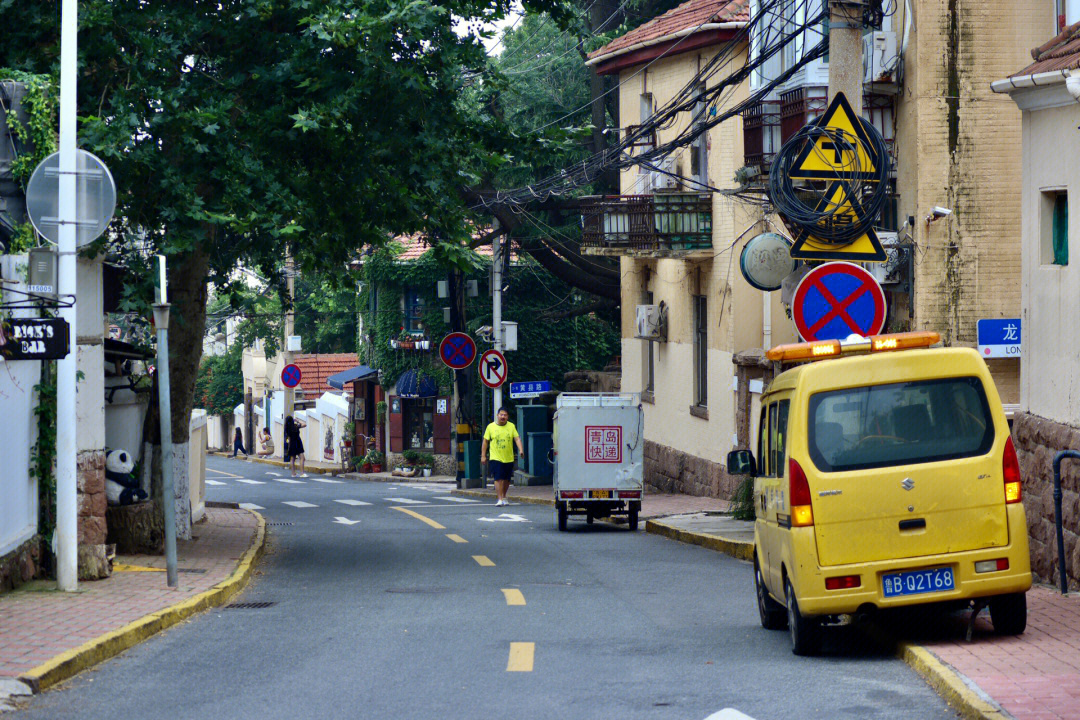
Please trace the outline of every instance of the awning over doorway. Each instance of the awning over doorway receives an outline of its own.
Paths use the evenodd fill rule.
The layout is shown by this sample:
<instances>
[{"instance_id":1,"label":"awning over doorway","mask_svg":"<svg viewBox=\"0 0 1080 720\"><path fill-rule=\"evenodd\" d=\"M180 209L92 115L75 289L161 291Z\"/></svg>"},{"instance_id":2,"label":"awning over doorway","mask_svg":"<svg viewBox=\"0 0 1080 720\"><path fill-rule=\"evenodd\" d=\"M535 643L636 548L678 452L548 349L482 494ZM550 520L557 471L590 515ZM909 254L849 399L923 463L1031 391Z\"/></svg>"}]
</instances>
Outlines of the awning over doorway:
<instances>
[{"instance_id":1,"label":"awning over doorway","mask_svg":"<svg viewBox=\"0 0 1080 720\"><path fill-rule=\"evenodd\" d=\"M417 369L412 369L404 372L397 381L396 389L399 396L405 398L425 398L438 396L438 386L436 380L430 376L422 373Z\"/></svg>"},{"instance_id":2,"label":"awning over doorway","mask_svg":"<svg viewBox=\"0 0 1080 720\"><path fill-rule=\"evenodd\" d=\"M359 365L350 369L328 376L327 381L330 386L343 391L345 384L358 380L362 380L377 376L378 371L365 365Z\"/></svg>"}]
</instances>

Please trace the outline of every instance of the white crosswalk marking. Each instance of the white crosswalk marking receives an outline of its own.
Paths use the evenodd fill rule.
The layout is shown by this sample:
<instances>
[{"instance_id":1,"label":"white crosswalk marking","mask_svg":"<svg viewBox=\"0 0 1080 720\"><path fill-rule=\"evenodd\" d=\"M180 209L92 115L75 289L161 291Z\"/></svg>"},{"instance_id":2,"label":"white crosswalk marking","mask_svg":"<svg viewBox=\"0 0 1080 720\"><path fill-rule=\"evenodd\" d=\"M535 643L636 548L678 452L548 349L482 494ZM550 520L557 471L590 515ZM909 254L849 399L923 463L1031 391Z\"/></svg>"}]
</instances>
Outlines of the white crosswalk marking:
<instances>
[{"instance_id":1,"label":"white crosswalk marking","mask_svg":"<svg viewBox=\"0 0 1080 720\"><path fill-rule=\"evenodd\" d=\"M266 471L266 473L264 474L270 475L276 477L281 477L282 474L277 472L271 471Z\"/></svg>"},{"instance_id":2,"label":"white crosswalk marking","mask_svg":"<svg viewBox=\"0 0 1080 720\"><path fill-rule=\"evenodd\" d=\"M276 478L275 481L283 483L292 484L306 484L305 481L299 480L290 479L282 478Z\"/></svg>"},{"instance_id":3,"label":"white crosswalk marking","mask_svg":"<svg viewBox=\"0 0 1080 720\"><path fill-rule=\"evenodd\" d=\"M239 503L239 507L243 509L254 510L261 510L266 508L253 503Z\"/></svg>"},{"instance_id":4,"label":"white crosswalk marking","mask_svg":"<svg viewBox=\"0 0 1080 720\"><path fill-rule=\"evenodd\" d=\"M298 508L314 508L319 506L314 504L313 504L302 501L283 501L283 504L289 505Z\"/></svg>"},{"instance_id":5,"label":"white crosswalk marking","mask_svg":"<svg viewBox=\"0 0 1080 720\"><path fill-rule=\"evenodd\" d=\"M339 480L335 479L323 478L311 478L316 482L331 484L343 484L344 481Z\"/></svg>"},{"instance_id":6,"label":"white crosswalk marking","mask_svg":"<svg viewBox=\"0 0 1080 720\"><path fill-rule=\"evenodd\" d=\"M211 485L218 486L225 485L226 483L214 480L206 479L205 482L207 485Z\"/></svg>"},{"instance_id":7,"label":"white crosswalk marking","mask_svg":"<svg viewBox=\"0 0 1080 720\"><path fill-rule=\"evenodd\" d=\"M335 502L351 506L367 506L372 504L370 503L358 500L350 499L338 499L340 500L335 500Z\"/></svg>"},{"instance_id":8,"label":"white crosswalk marking","mask_svg":"<svg viewBox=\"0 0 1080 720\"><path fill-rule=\"evenodd\" d=\"M259 481L247 479L237 479L237 482L254 485L261 485L266 483L263 481Z\"/></svg>"},{"instance_id":9,"label":"white crosswalk marking","mask_svg":"<svg viewBox=\"0 0 1080 720\"><path fill-rule=\"evenodd\" d=\"M389 502L393 502L401 504L430 504L426 501L416 500L405 498L392 497L388 497L384 499Z\"/></svg>"},{"instance_id":10,"label":"white crosswalk marking","mask_svg":"<svg viewBox=\"0 0 1080 720\"><path fill-rule=\"evenodd\" d=\"M480 501L475 499L465 498L450 496L436 496L432 499L437 500L454 502L461 503L479 503Z\"/></svg>"}]
</instances>

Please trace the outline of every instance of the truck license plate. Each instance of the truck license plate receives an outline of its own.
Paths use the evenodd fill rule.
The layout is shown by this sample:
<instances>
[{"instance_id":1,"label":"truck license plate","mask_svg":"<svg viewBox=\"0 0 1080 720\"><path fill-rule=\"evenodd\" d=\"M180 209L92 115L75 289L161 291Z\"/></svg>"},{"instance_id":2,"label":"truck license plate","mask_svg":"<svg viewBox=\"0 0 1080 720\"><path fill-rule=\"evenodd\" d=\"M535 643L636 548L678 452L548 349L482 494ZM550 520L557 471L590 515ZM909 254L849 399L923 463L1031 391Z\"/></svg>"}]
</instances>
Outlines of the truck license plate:
<instances>
[{"instance_id":1,"label":"truck license plate","mask_svg":"<svg viewBox=\"0 0 1080 720\"><path fill-rule=\"evenodd\" d=\"M932 569L885 574L882 578L884 597L893 597L925 593L946 591L954 589L954 576L952 568L937 568Z\"/></svg>"},{"instance_id":2,"label":"truck license plate","mask_svg":"<svg viewBox=\"0 0 1080 720\"><path fill-rule=\"evenodd\" d=\"M600 498L607 499L611 498L611 490L594 490L590 492L592 498Z\"/></svg>"}]
</instances>

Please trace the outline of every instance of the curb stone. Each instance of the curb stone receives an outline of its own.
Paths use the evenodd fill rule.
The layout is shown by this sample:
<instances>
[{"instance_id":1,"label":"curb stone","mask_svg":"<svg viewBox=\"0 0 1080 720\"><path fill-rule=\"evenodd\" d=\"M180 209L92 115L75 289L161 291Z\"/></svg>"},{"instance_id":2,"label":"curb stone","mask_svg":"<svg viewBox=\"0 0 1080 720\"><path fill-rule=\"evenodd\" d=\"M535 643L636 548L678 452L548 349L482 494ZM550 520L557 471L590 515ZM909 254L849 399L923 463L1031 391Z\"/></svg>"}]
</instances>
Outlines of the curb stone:
<instances>
[{"instance_id":1,"label":"curb stone","mask_svg":"<svg viewBox=\"0 0 1080 720\"><path fill-rule=\"evenodd\" d=\"M289 468L289 463L280 460L249 456L242 458L238 458L239 459L250 462L258 463L280 468ZM307 466L304 471L309 474L329 474L336 475L341 472L340 467L328 468L312 466ZM218 451L209 450L206 455L221 457L230 458L231 454Z\"/></svg>"},{"instance_id":2,"label":"curb stone","mask_svg":"<svg viewBox=\"0 0 1080 720\"><path fill-rule=\"evenodd\" d=\"M174 605L147 615L118 629L104 634L78 647L60 654L24 674L18 678L37 693L69 678L90 667L115 656L163 630L175 625L201 611L223 604L247 586L256 562L262 555L265 547L266 529L265 519L259 513L249 510L257 519L258 523L254 540L241 558L237 567L230 576L210 589Z\"/></svg>"}]
</instances>

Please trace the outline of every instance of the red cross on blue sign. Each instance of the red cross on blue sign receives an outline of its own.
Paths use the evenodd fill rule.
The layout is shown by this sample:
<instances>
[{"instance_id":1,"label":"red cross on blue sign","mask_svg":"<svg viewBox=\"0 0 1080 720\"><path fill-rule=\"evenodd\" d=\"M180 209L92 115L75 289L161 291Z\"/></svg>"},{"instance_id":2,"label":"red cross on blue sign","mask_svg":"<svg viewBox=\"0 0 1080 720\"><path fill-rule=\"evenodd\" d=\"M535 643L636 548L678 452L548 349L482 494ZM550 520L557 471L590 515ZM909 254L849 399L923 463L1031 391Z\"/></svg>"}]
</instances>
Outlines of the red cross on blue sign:
<instances>
[{"instance_id":1,"label":"red cross on blue sign","mask_svg":"<svg viewBox=\"0 0 1080 720\"><path fill-rule=\"evenodd\" d=\"M833 262L816 267L802 279L796 289L792 303L792 314L797 330L804 341L811 342L846 338L853 334L868 337L882 332L886 317L886 303L884 293L875 278L861 266L843 262Z\"/></svg>"},{"instance_id":2,"label":"red cross on blue sign","mask_svg":"<svg viewBox=\"0 0 1080 720\"><path fill-rule=\"evenodd\" d=\"M473 361L476 355L476 348L475 343L471 337L464 333L454 332L446 336L440 344L439 351L440 357L445 364L452 369L459 370L467 368Z\"/></svg>"}]
</instances>

